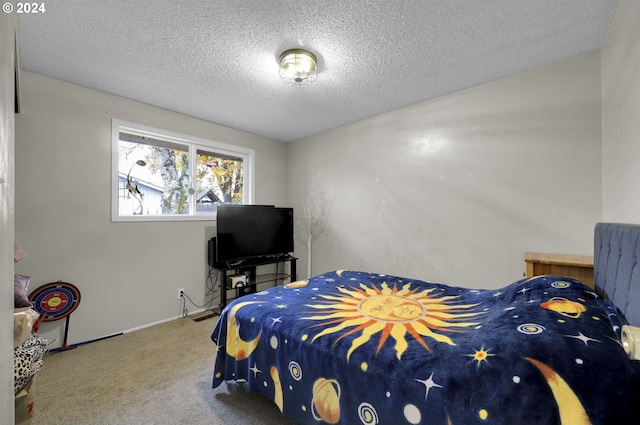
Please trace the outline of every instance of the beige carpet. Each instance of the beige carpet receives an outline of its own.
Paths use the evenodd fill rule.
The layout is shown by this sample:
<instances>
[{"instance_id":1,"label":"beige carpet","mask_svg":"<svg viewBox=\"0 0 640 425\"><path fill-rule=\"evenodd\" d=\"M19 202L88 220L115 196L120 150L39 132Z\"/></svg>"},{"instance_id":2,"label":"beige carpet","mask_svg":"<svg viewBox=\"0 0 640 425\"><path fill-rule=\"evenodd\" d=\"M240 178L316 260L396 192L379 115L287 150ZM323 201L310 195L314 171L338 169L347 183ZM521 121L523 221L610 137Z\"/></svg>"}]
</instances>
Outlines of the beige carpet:
<instances>
[{"instance_id":1,"label":"beige carpet","mask_svg":"<svg viewBox=\"0 0 640 425\"><path fill-rule=\"evenodd\" d=\"M214 347L209 337L217 319L217 317L198 322L185 318L59 352L51 353L45 356L43 369L36 375L35 414L32 425L176 425L238 425L242 424L281 425L293 425L292 421L282 415L274 404L265 397L248 392L239 384L224 384L215 389L211 389Z\"/></svg>"}]
</instances>

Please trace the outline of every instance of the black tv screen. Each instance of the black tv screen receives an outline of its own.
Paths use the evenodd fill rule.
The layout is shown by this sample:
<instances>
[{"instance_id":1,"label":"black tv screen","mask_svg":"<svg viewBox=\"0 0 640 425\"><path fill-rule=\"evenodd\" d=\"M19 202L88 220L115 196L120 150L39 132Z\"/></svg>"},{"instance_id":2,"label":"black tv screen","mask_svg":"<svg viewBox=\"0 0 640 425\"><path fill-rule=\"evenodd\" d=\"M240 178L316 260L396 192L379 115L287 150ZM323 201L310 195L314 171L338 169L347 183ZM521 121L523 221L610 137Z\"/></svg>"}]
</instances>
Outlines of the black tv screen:
<instances>
[{"instance_id":1,"label":"black tv screen","mask_svg":"<svg viewBox=\"0 0 640 425\"><path fill-rule=\"evenodd\" d=\"M293 208L284 208L271 206L235 205L222 205L217 207L216 238L216 262L224 262L262 256L270 256L289 253L294 251L293 230Z\"/></svg>"}]
</instances>

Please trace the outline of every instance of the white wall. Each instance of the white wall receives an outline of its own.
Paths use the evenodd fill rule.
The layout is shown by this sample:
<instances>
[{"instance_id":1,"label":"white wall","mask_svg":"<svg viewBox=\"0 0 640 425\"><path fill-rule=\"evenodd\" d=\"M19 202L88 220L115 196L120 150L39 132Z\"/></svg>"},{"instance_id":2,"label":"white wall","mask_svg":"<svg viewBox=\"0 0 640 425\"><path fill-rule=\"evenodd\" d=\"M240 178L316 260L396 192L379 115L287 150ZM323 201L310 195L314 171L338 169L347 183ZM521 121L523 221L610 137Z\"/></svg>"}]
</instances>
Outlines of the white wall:
<instances>
[{"instance_id":1,"label":"white wall","mask_svg":"<svg viewBox=\"0 0 640 425\"><path fill-rule=\"evenodd\" d=\"M111 122L114 118L221 142L256 149L255 202L285 205L286 193L286 148L282 143L30 73L23 73L22 89L24 112L16 117L16 239L28 256L16 266L16 272L32 277L30 291L46 283L62 280L77 285L82 295L80 305L70 318L69 345L175 317L181 314L176 290L183 287L196 304L203 304L205 294L206 262L206 242L214 233L214 222L111 223L110 218L111 150ZM54 346L60 345L64 324L62 320L44 324L40 333L49 340L60 338Z\"/></svg>"},{"instance_id":2,"label":"white wall","mask_svg":"<svg viewBox=\"0 0 640 425\"><path fill-rule=\"evenodd\" d=\"M289 203L295 206L309 182L321 181L332 205L328 233L317 239L314 248L312 275L339 268L349 268L400 275L470 287L501 287L523 276L525 250L588 255L592 253L593 226L601 219L601 116L600 55L595 52L369 119L288 145ZM306 270L305 251L299 242L300 270Z\"/></svg>"},{"instance_id":3,"label":"white wall","mask_svg":"<svg viewBox=\"0 0 640 425\"><path fill-rule=\"evenodd\" d=\"M2 13L0 17L0 424L14 424L14 396L13 383L14 379L13 362L13 296L13 246L14 224L14 91L15 33L17 25L17 15Z\"/></svg>"},{"instance_id":4,"label":"white wall","mask_svg":"<svg viewBox=\"0 0 640 425\"><path fill-rule=\"evenodd\" d=\"M604 221L619 222L640 223L640 43L640 2L633 0L621 0L613 24L602 52L603 118L603 213Z\"/></svg>"}]
</instances>

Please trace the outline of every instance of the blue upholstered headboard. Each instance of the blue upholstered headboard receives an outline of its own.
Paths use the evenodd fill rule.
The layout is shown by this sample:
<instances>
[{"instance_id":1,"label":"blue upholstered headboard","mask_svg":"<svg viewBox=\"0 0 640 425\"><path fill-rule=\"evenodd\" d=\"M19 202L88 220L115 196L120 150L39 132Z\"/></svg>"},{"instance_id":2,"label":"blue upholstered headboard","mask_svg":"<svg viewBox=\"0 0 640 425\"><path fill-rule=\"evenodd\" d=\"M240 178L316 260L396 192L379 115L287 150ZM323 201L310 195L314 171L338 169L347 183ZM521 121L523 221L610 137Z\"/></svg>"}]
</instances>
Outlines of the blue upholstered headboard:
<instances>
[{"instance_id":1,"label":"blue upholstered headboard","mask_svg":"<svg viewBox=\"0 0 640 425\"><path fill-rule=\"evenodd\" d=\"M595 228L594 249L594 275L596 291L603 298L611 300L622 312L630 324L634 326L640 326L640 225L612 223L598 223Z\"/></svg>"}]
</instances>

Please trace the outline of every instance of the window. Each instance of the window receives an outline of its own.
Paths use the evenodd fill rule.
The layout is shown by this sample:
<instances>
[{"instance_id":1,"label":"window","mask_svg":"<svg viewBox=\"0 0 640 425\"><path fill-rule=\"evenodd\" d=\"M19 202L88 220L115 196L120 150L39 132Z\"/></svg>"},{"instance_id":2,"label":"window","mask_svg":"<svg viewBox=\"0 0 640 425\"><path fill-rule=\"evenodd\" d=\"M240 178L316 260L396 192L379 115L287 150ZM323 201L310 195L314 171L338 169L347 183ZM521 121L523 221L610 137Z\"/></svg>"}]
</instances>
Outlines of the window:
<instances>
[{"instance_id":1,"label":"window","mask_svg":"<svg viewBox=\"0 0 640 425\"><path fill-rule=\"evenodd\" d=\"M112 221L149 221L213 219L218 204L249 204L253 202L253 182L254 154L253 150L169 132L115 120L112 125L112 156Z\"/></svg>"}]
</instances>

